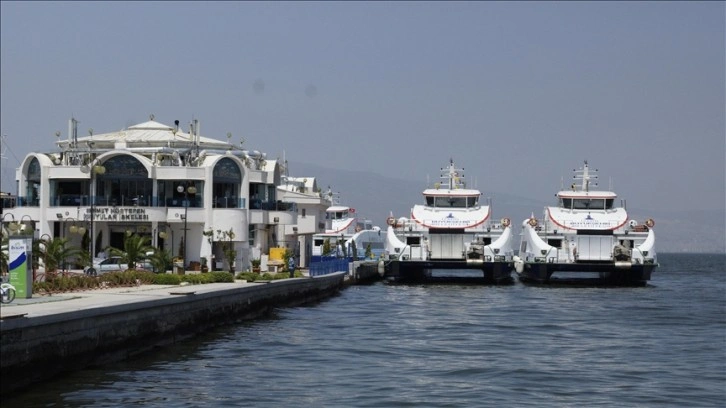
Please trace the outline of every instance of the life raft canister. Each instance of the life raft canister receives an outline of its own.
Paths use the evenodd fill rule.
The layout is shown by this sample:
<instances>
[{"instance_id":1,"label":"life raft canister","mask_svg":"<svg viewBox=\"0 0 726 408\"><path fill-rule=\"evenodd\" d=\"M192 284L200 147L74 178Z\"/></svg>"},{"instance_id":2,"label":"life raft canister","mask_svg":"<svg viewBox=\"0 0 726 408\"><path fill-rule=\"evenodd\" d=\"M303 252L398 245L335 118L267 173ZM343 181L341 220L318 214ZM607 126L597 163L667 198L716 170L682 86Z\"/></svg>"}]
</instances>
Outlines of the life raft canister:
<instances>
[{"instance_id":1,"label":"life raft canister","mask_svg":"<svg viewBox=\"0 0 726 408\"><path fill-rule=\"evenodd\" d=\"M501 219L501 225L506 228L507 227L509 227L511 222L509 218L506 217Z\"/></svg>"},{"instance_id":2,"label":"life raft canister","mask_svg":"<svg viewBox=\"0 0 726 408\"><path fill-rule=\"evenodd\" d=\"M649 228L652 228L655 224L654 220L651 218L650 218L645 221L645 225Z\"/></svg>"},{"instance_id":3,"label":"life raft canister","mask_svg":"<svg viewBox=\"0 0 726 408\"><path fill-rule=\"evenodd\" d=\"M538 222L536 218L532 217L528 220L528 224L533 227L537 226Z\"/></svg>"}]
</instances>

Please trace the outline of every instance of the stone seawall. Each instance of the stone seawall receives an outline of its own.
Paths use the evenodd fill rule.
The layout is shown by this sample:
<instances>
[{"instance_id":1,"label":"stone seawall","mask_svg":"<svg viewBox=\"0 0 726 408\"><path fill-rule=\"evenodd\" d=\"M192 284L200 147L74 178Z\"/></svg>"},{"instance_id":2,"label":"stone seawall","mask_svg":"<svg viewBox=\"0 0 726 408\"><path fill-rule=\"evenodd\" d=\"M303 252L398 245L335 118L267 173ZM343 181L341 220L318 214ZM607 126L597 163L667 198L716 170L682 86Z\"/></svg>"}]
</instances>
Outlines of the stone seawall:
<instances>
[{"instance_id":1,"label":"stone seawall","mask_svg":"<svg viewBox=\"0 0 726 408\"><path fill-rule=\"evenodd\" d=\"M121 361L159 346L170 344L208 330L217 325L256 318L269 312L275 307L294 306L322 300L335 294L344 286L344 272L313 278L281 280L268 283L237 286L233 284L216 284L214 291L205 290L205 284L167 289L163 296L150 296L149 300L144 299L80 309L69 302L58 302L58 312L37 316L23 316L3 319L0 325L0 346L1 394L39 382L65 372L116 361Z\"/></svg>"}]
</instances>

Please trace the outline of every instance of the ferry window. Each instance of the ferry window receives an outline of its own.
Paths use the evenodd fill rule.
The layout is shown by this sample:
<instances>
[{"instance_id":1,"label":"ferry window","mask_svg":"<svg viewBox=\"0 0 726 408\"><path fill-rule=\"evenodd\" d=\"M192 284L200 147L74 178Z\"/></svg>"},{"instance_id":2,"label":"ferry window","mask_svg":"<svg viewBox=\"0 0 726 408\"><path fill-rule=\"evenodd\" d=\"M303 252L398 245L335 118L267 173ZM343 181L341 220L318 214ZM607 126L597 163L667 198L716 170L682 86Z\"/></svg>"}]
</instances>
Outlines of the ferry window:
<instances>
[{"instance_id":1,"label":"ferry window","mask_svg":"<svg viewBox=\"0 0 726 408\"><path fill-rule=\"evenodd\" d=\"M474 196L476 197L468 197L468 207L474 207L478 206L479 197Z\"/></svg>"},{"instance_id":2,"label":"ferry window","mask_svg":"<svg viewBox=\"0 0 726 408\"><path fill-rule=\"evenodd\" d=\"M561 208L570 209L572 208L572 199L568 198L563 198L560 200L560 204Z\"/></svg>"},{"instance_id":3,"label":"ferry window","mask_svg":"<svg viewBox=\"0 0 726 408\"><path fill-rule=\"evenodd\" d=\"M605 200L603 199L595 199L590 201L590 205L589 208L592 209L596 209L600 210L605 209Z\"/></svg>"},{"instance_id":4,"label":"ferry window","mask_svg":"<svg viewBox=\"0 0 726 408\"><path fill-rule=\"evenodd\" d=\"M573 209L588 209L592 208L591 205L591 200L589 199L574 199L573 202Z\"/></svg>"},{"instance_id":5,"label":"ferry window","mask_svg":"<svg viewBox=\"0 0 726 408\"><path fill-rule=\"evenodd\" d=\"M429 206L434 206L434 197L427 196L426 199L426 205Z\"/></svg>"},{"instance_id":6,"label":"ferry window","mask_svg":"<svg viewBox=\"0 0 726 408\"><path fill-rule=\"evenodd\" d=\"M301 210L301 216L304 217L306 216L306 210L307 209L303 208Z\"/></svg>"},{"instance_id":7,"label":"ferry window","mask_svg":"<svg viewBox=\"0 0 726 408\"><path fill-rule=\"evenodd\" d=\"M611 209L613 208L614 200L615 199L606 199L605 201L606 209Z\"/></svg>"},{"instance_id":8,"label":"ferry window","mask_svg":"<svg viewBox=\"0 0 726 408\"><path fill-rule=\"evenodd\" d=\"M436 207L441 208L466 208L466 197L436 197Z\"/></svg>"},{"instance_id":9,"label":"ferry window","mask_svg":"<svg viewBox=\"0 0 726 408\"><path fill-rule=\"evenodd\" d=\"M324 240L322 239L315 239L314 242L314 246L317 247L322 246L324 244Z\"/></svg>"},{"instance_id":10,"label":"ferry window","mask_svg":"<svg viewBox=\"0 0 726 408\"><path fill-rule=\"evenodd\" d=\"M458 198L454 198L450 199L451 207L456 208L466 208L467 206L467 198L465 197L456 197Z\"/></svg>"}]
</instances>

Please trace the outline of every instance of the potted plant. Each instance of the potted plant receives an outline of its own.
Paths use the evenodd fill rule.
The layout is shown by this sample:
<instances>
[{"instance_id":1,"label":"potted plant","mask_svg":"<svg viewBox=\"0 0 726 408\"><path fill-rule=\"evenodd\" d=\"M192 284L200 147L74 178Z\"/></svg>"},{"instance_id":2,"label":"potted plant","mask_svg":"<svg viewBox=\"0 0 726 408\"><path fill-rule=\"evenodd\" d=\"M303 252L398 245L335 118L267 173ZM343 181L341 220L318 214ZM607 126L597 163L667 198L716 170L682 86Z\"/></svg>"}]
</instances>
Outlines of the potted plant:
<instances>
[{"instance_id":1,"label":"potted plant","mask_svg":"<svg viewBox=\"0 0 726 408\"><path fill-rule=\"evenodd\" d=\"M209 263L208 262L206 257L202 257L200 258L201 266L201 271L202 273L207 272L209 271L207 263Z\"/></svg>"},{"instance_id":2,"label":"potted plant","mask_svg":"<svg viewBox=\"0 0 726 408\"><path fill-rule=\"evenodd\" d=\"M259 259L252 259L251 262L252 268L252 272L256 273L260 273L260 268L261 260Z\"/></svg>"}]
</instances>

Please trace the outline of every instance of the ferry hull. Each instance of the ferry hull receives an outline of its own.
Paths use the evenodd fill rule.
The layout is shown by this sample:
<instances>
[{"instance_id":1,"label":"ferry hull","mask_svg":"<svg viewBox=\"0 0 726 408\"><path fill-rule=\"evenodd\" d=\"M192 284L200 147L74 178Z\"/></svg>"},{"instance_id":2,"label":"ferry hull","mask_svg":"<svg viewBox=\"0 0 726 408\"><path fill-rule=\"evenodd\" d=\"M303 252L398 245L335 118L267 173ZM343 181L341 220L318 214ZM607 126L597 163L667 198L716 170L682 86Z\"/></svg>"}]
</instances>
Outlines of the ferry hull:
<instances>
[{"instance_id":1,"label":"ferry hull","mask_svg":"<svg viewBox=\"0 0 726 408\"><path fill-rule=\"evenodd\" d=\"M589 283L609 285L632 286L645 286L650 279L651 275L657 264L617 264L612 262L598 263L594 262L588 263L526 263L518 274L519 281L525 282L546 284L553 283Z\"/></svg>"},{"instance_id":2,"label":"ferry hull","mask_svg":"<svg viewBox=\"0 0 726 408\"><path fill-rule=\"evenodd\" d=\"M386 265L384 277L388 280L398 283L472 283L505 284L513 282L511 272L513 268L513 262L490 262L473 264L462 261L431 260L425 261L402 261L396 260L390 262Z\"/></svg>"}]
</instances>

